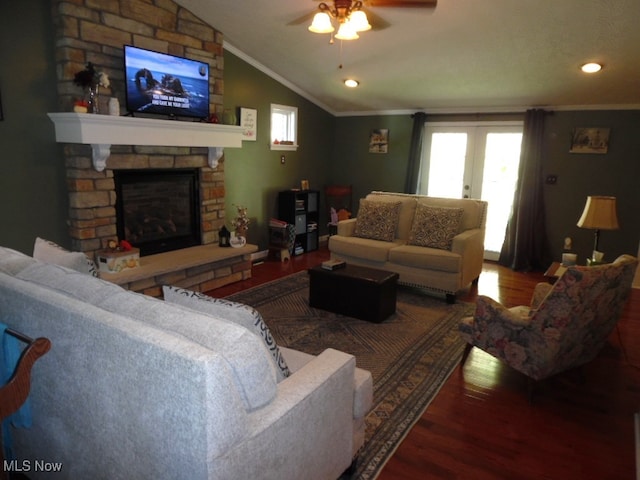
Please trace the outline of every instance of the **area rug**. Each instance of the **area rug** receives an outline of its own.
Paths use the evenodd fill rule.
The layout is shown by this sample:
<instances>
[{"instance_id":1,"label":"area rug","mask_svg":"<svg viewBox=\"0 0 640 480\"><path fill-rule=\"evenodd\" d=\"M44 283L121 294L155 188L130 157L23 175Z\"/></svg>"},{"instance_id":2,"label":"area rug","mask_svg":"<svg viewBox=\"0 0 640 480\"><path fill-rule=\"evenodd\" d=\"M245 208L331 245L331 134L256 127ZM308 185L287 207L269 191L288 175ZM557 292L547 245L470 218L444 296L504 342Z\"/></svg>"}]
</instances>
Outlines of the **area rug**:
<instances>
[{"instance_id":1,"label":"area rug","mask_svg":"<svg viewBox=\"0 0 640 480\"><path fill-rule=\"evenodd\" d=\"M374 400L372 409L366 418L365 444L359 456L356 473L350 478L366 480L374 479L409 431L418 420L461 359L464 343L459 337L457 326L461 318L472 313L474 305L460 302L450 306L442 299L429 296L422 291L399 286L396 313L383 322L377 324L312 308L308 304L308 273L300 272L227 297L231 300L251 305L261 313L278 344L312 354L318 354L327 348L333 348L355 355L357 366L371 371L374 383Z\"/></svg>"}]
</instances>

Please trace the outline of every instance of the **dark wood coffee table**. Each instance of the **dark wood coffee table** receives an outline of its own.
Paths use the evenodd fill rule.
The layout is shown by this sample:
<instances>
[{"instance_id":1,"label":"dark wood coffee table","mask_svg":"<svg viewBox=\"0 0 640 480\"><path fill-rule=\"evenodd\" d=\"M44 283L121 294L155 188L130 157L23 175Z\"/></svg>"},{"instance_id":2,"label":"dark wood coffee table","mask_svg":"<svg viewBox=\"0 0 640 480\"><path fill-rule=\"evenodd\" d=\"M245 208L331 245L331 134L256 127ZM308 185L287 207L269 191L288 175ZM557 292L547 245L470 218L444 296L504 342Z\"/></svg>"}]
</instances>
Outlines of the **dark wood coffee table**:
<instances>
[{"instance_id":1,"label":"dark wood coffee table","mask_svg":"<svg viewBox=\"0 0 640 480\"><path fill-rule=\"evenodd\" d=\"M310 276L309 305L313 307L372 322L380 323L394 313L396 309L396 294L398 274L392 272L352 265L332 271L324 269L319 265L308 270Z\"/></svg>"}]
</instances>

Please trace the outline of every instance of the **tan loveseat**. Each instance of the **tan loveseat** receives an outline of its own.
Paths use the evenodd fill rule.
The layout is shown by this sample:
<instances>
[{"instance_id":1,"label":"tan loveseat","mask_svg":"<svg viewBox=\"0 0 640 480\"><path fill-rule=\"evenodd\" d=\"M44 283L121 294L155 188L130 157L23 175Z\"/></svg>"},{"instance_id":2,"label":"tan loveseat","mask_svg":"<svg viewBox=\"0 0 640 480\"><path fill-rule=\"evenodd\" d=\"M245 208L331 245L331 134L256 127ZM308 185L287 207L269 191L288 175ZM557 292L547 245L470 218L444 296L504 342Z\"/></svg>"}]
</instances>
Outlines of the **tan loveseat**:
<instances>
[{"instance_id":1,"label":"tan loveseat","mask_svg":"<svg viewBox=\"0 0 640 480\"><path fill-rule=\"evenodd\" d=\"M398 272L400 284L416 286L441 294L445 294L448 302L453 303L458 292L472 282L477 281L482 270L487 202L473 199L450 199L397 193L373 191L361 200L357 218L338 222L338 233L329 238L329 248L332 259L341 259L349 263Z\"/></svg>"}]
</instances>

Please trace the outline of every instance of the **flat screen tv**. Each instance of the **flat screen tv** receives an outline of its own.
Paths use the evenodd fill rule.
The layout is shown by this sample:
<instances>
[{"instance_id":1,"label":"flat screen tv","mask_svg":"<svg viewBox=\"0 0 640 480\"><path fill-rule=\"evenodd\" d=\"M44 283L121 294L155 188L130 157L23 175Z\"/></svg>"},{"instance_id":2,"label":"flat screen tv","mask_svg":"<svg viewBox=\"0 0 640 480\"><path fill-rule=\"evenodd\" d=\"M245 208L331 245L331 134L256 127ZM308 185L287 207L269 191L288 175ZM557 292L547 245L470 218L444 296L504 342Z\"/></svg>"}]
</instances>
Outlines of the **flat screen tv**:
<instances>
[{"instance_id":1,"label":"flat screen tv","mask_svg":"<svg viewBox=\"0 0 640 480\"><path fill-rule=\"evenodd\" d=\"M124 49L124 62L126 81L126 109L131 114L140 113L173 117L187 117L205 119L209 118L209 65L204 62L161 53L126 45Z\"/></svg>"}]
</instances>

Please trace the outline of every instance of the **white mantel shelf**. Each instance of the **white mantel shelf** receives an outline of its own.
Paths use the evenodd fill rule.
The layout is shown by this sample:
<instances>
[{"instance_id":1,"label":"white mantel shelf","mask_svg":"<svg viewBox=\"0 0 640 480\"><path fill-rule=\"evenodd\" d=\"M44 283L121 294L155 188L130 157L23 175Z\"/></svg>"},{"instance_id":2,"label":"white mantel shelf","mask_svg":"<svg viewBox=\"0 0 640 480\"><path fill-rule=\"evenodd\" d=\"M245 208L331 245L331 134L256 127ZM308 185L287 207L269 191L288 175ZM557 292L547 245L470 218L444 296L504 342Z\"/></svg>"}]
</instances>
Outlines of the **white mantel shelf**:
<instances>
[{"instance_id":1,"label":"white mantel shelf","mask_svg":"<svg viewBox=\"0 0 640 480\"><path fill-rule=\"evenodd\" d=\"M62 113L47 113L55 126L56 141L60 143L92 144L94 168L98 171L104 170L110 151L111 145L143 145L166 146L209 147L208 163L212 168L216 168L225 147L242 148L242 127L198 122L164 120L145 118L64 112Z\"/></svg>"}]
</instances>

